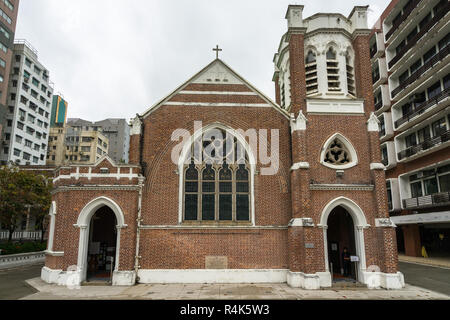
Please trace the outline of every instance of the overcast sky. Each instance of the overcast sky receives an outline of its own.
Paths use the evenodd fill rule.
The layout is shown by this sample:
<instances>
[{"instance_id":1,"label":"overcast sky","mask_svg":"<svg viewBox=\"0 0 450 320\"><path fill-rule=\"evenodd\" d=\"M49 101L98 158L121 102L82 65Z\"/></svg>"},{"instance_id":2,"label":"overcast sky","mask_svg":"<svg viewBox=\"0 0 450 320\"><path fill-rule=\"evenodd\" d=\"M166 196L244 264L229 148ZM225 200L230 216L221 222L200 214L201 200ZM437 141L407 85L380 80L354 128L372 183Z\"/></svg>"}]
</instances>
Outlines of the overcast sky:
<instances>
[{"instance_id":1,"label":"overcast sky","mask_svg":"<svg viewBox=\"0 0 450 320\"><path fill-rule=\"evenodd\" d=\"M287 31L285 15L288 4L305 4L304 17L320 12L339 12L347 17L355 5L370 5L369 25L373 25L390 0L305 0L301 2L282 0L83 0L21 0L16 35L16 39L26 39L39 51L39 61L49 69L51 81L55 83L55 93L61 93L69 103L69 117L79 117L88 120L99 120L112 117L129 119L137 113L141 113L191 77L216 57L212 49L217 44L224 50L220 56L222 60L264 93L273 98L274 94L272 79L273 71L273 56L277 49L282 35Z\"/></svg>"}]
</instances>

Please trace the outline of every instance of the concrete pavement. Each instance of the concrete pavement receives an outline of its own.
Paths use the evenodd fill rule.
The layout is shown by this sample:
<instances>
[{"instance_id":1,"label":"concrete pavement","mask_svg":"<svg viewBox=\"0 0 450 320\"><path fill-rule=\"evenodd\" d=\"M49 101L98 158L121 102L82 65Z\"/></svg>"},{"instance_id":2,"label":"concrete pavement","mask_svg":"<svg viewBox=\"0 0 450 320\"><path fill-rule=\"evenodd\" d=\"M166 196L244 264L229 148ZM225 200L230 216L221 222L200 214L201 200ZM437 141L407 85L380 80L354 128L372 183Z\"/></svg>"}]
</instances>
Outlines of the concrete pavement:
<instances>
[{"instance_id":1,"label":"concrete pavement","mask_svg":"<svg viewBox=\"0 0 450 320\"><path fill-rule=\"evenodd\" d=\"M307 290L291 288L285 284L213 284L209 285L203 284L153 284L124 287L100 286L83 286L79 289L70 289L66 287L46 284L38 278L28 280L29 284L36 288L39 292L23 298L31 300L81 300L85 299L108 300L113 299L126 300L130 299L135 300L262 300L266 299L275 300L437 300L449 300L450 296L438 293L425 289L408 285L403 290L370 290L366 288Z\"/></svg>"},{"instance_id":2,"label":"concrete pavement","mask_svg":"<svg viewBox=\"0 0 450 320\"><path fill-rule=\"evenodd\" d=\"M43 264L36 264L38 265L33 265L21 267L17 267L13 269L6 269L0 270L0 300L15 300L34 293L38 292L36 289L26 283L25 280L39 276Z\"/></svg>"},{"instance_id":3,"label":"concrete pavement","mask_svg":"<svg viewBox=\"0 0 450 320\"><path fill-rule=\"evenodd\" d=\"M182 300L242 300L255 299L306 300L310 299L357 300L390 300L394 299L403 300L418 299L422 300L437 299L450 299L450 269L438 268L407 263L399 263L400 270L405 274L405 279L408 284L403 290L369 290L365 288L347 288L341 289L335 288L323 290L311 291L291 288L285 284L244 284L240 285L228 284L205 285L201 284L176 284L166 285L160 284L123 287L101 286L84 286L77 290L71 290L66 287L46 284L39 278L42 265L30 266L0 271L0 299L32 299L52 300L67 299L71 300L94 299L123 299Z\"/></svg>"}]
</instances>

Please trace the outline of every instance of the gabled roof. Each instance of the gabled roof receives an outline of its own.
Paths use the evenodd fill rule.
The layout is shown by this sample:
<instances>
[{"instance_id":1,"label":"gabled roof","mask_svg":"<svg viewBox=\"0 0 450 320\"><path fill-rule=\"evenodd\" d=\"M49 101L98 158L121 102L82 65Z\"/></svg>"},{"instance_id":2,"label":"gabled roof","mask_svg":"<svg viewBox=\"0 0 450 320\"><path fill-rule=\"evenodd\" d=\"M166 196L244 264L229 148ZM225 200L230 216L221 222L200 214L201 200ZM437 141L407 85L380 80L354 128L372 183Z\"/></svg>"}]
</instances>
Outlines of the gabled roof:
<instances>
[{"instance_id":1,"label":"gabled roof","mask_svg":"<svg viewBox=\"0 0 450 320\"><path fill-rule=\"evenodd\" d=\"M139 116L145 118L160 107L168 103L175 103L173 102L169 102L172 98L179 94L183 89L192 84L219 84L213 79L206 79L210 73L226 73L229 79L227 79L227 83L220 82L223 85L234 84L243 85L247 87L250 93L254 93L254 95L259 97L264 103L273 108L288 119L290 119L289 113L281 108L281 107L260 91L257 89L220 59L215 59L209 64L184 83L178 87L172 92L164 98L159 101ZM211 81L208 83L205 81Z\"/></svg>"}]
</instances>

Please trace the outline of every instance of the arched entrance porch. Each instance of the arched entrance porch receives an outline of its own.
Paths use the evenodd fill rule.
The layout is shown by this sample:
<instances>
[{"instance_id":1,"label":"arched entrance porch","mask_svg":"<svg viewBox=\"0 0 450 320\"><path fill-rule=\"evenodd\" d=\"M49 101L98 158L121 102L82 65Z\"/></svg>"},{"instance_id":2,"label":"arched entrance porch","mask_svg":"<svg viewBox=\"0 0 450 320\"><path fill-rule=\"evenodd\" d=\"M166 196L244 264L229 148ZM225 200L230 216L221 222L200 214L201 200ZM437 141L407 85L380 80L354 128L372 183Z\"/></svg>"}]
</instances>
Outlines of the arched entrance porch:
<instances>
[{"instance_id":1,"label":"arched entrance porch","mask_svg":"<svg viewBox=\"0 0 450 320\"><path fill-rule=\"evenodd\" d=\"M113 276L112 282L115 283L115 273L118 273L120 262L120 241L121 229L127 227L124 221L124 216L120 207L112 200L106 197L100 197L93 200L84 207L79 216L76 226L80 228L80 233L78 251L77 269L80 277L79 282L87 281L88 276L89 262L88 257L94 255L98 252L97 247L100 246L100 251L102 250L101 245L103 241L106 254L111 256L111 248L114 248L113 263L109 263ZM105 230L97 234L95 231L96 227ZM105 226L101 226L101 222L105 222ZM93 268L94 276L97 271ZM105 270L96 270L99 271L106 271L106 263ZM108 254L108 244L110 249ZM100 244L91 244L100 242Z\"/></svg>"},{"instance_id":2,"label":"arched entrance porch","mask_svg":"<svg viewBox=\"0 0 450 320\"><path fill-rule=\"evenodd\" d=\"M349 199L344 197L340 197L332 201L326 205L322 213L319 226L323 228L324 250L324 260L326 272L330 273L331 276L334 273L341 273L341 264L343 270L342 253L345 245L352 255L358 257L358 261L355 266L351 266L351 276L354 280L364 283L364 275L363 273L366 269L366 262L364 238L364 234L363 230L369 226L362 210L356 203ZM331 266L332 261L339 259L339 267ZM330 234L330 239L327 238Z\"/></svg>"}]
</instances>

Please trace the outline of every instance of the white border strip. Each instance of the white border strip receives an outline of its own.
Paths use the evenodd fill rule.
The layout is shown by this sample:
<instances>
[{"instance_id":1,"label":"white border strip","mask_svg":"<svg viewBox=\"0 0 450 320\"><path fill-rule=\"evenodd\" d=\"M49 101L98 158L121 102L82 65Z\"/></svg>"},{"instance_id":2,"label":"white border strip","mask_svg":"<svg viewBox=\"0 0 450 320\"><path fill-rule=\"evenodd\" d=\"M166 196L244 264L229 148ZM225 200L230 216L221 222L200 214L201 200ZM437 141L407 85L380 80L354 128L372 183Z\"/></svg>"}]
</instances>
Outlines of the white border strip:
<instances>
[{"instance_id":1,"label":"white border strip","mask_svg":"<svg viewBox=\"0 0 450 320\"><path fill-rule=\"evenodd\" d=\"M165 102L165 103L161 105L170 106L196 106L217 107L262 107L269 108L272 106L268 104L246 103L211 103L189 102Z\"/></svg>"},{"instance_id":2,"label":"white border strip","mask_svg":"<svg viewBox=\"0 0 450 320\"><path fill-rule=\"evenodd\" d=\"M162 269L157 269L153 270L149 269L141 269L138 271L139 283L195 283L279 283L286 283L288 269L219 269L215 270L209 269L172 269L168 270Z\"/></svg>"},{"instance_id":3,"label":"white border strip","mask_svg":"<svg viewBox=\"0 0 450 320\"><path fill-rule=\"evenodd\" d=\"M181 91L177 94L183 94L202 95L232 95L251 96L258 96L258 94L254 92L246 92L248 91L240 92L239 92L219 91Z\"/></svg>"}]
</instances>

